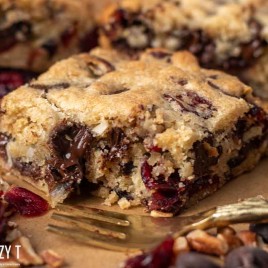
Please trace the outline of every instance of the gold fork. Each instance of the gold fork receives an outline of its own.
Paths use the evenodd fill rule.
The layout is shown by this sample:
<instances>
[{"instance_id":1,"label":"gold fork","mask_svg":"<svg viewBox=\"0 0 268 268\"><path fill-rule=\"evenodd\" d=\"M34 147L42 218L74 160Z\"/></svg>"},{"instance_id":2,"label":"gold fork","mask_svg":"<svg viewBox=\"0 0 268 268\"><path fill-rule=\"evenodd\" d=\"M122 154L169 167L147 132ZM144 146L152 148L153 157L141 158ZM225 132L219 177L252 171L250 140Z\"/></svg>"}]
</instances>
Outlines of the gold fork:
<instances>
[{"instance_id":1,"label":"gold fork","mask_svg":"<svg viewBox=\"0 0 268 268\"><path fill-rule=\"evenodd\" d=\"M52 218L62 225L49 224L47 228L48 231L74 239L76 241L103 248L110 250L122 251L145 250L151 249L161 242L166 236L170 235L175 238L186 234L192 230L197 229L206 229L240 223L253 223L268 222L268 201L261 196L250 198L240 202L228 205L215 207L211 209L194 215L188 216L168 218L155 218L150 216L130 215L102 210L84 206L78 206L58 205L58 210L52 214Z\"/></svg>"}]
</instances>

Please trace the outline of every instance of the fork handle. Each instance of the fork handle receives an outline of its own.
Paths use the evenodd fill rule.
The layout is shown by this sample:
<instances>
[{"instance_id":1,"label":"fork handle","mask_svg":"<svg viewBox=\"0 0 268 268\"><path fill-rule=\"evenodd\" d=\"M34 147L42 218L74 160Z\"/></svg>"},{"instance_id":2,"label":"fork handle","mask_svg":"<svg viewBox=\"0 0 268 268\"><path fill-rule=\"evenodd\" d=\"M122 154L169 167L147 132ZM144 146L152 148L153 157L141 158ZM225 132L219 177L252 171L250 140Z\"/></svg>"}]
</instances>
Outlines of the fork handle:
<instances>
[{"instance_id":1,"label":"fork handle","mask_svg":"<svg viewBox=\"0 0 268 268\"><path fill-rule=\"evenodd\" d=\"M180 231L174 234L175 237L186 234L190 231L196 229L207 229L215 227L221 227L226 226L230 224L245 223L257 223L268 222L268 201L261 196L257 196L257 197L246 199L240 202L223 206L219 206L204 212L204 218L201 220L192 224L186 226Z\"/></svg>"}]
</instances>

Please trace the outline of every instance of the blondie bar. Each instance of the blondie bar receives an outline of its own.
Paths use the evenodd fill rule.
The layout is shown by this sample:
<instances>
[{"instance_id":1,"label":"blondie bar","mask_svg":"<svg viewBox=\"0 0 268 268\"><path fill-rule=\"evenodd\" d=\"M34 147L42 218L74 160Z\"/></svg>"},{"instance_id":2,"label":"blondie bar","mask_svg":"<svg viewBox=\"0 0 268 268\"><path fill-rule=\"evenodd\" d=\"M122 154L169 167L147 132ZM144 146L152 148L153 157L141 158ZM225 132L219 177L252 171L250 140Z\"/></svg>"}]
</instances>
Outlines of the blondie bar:
<instances>
[{"instance_id":1,"label":"blondie bar","mask_svg":"<svg viewBox=\"0 0 268 268\"><path fill-rule=\"evenodd\" d=\"M136 53L146 48L153 47L162 47L173 50L187 49L196 55L203 67L221 69L238 76L245 82L250 84L254 89L256 94L268 100L268 2L264 0L223 0L219 1L211 0L202 1L198 0L123 0L107 9L102 18L101 44L105 47L113 47L131 53Z\"/></svg>"},{"instance_id":2,"label":"blondie bar","mask_svg":"<svg viewBox=\"0 0 268 268\"><path fill-rule=\"evenodd\" d=\"M237 79L220 71L202 69L193 55L186 51L173 53L163 49L149 49L134 60L123 53L98 48L87 54L80 54L57 63L37 79L5 96L1 101L0 120L0 151L2 172L8 172L29 182L46 193L52 205L63 201L83 180L87 180L99 188L95 193L105 198L107 204L118 202L121 208L143 204L151 211L160 211L168 213L177 213L184 207L194 203L215 191L232 178L252 169L258 162L267 149L268 120L266 111L258 104L252 94L252 90Z\"/></svg>"},{"instance_id":3,"label":"blondie bar","mask_svg":"<svg viewBox=\"0 0 268 268\"><path fill-rule=\"evenodd\" d=\"M0 67L9 68L24 69L37 72L41 72L45 70L56 61L78 52L88 50L97 44L97 37L95 28L95 24L92 12L92 0L79 0L81 1L70 0L0 0L0 7L1 18L0 25Z\"/></svg>"}]
</instances>

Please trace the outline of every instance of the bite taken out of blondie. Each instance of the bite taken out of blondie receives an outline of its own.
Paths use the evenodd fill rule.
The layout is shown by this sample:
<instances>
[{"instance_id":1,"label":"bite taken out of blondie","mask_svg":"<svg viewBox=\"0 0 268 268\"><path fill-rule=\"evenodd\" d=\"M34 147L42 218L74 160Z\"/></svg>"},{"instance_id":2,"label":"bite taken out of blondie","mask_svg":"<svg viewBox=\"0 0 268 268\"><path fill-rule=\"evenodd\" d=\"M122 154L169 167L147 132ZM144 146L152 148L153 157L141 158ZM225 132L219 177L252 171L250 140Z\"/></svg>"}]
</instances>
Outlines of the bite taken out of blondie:
<instances>
[{"instance_id":1,"label":"bite taken out of blondie","mask_svg":"<svg viewBox=\"0 0 268 268\"><path fill-rule=\"evenodd\" d=\"M45 193L53 206L62 201L79 186L82 180L88 180L99 189L94 193L106 198L106 204L118 203L122 208L143 204L151 211L159 211L167 213L177 213L183 208L191 205L217 190L229 180L253 168L265 153L267 149L268 119L266 111L252 95L252 90L234 77L219 71L203 69L192 54L184 51L175 53L162 49L150 49L140 54L135 60L114 50L97 48L89 53L77 55L57 63L37 79L5 96L1 102L0 125L0 145L1 169L4 175L8 172L32 184Z\"/></svg>"}]
</instances>

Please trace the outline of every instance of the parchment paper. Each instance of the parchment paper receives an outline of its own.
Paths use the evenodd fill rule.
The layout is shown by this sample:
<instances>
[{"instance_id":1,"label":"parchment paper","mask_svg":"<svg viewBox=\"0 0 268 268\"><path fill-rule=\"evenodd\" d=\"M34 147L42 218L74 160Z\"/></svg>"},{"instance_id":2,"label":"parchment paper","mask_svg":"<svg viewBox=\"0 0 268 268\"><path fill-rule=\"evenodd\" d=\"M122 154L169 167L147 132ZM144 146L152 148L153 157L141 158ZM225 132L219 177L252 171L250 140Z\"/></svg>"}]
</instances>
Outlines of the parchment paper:
<instances>
[{"instance_id":1,"label":"parchment paper","mask_svg":"<svg viewBox=\"0 0 268 268\"><path fill-rule=\"evenodd\" d=\"M37 250L39 252L45 249L53 249L64 257L66 261L66 267L79 268L111 268L119 267L120 262L127 258L127 254L123 253L109 251L78 244L68 239L46 232L45 228L48 222L53 222L50 219L51 211L44 216L36 218L24 218L18 217L15 219L19 224L20 228L25 235L29 236L34 246ZM222 205L235 202L240 198L246 198L258 195L262 195L268 199L268 188L267 184L268 176L268 159L265 159L258 165L256 169L251 172L237 178L231 181L220 190L211 196L202 201L198 204L184 212L184 214L188 214L210 208L217 205ZM92 198L88 198L88 200L84 200L85 203L92 204L97 207L105 209L118 210L117 205L110 208L101 204L102 200ZM144 213L143 208L134 208L136 209L125 210L126 213Z\"/></svg>"}]
</instances>

